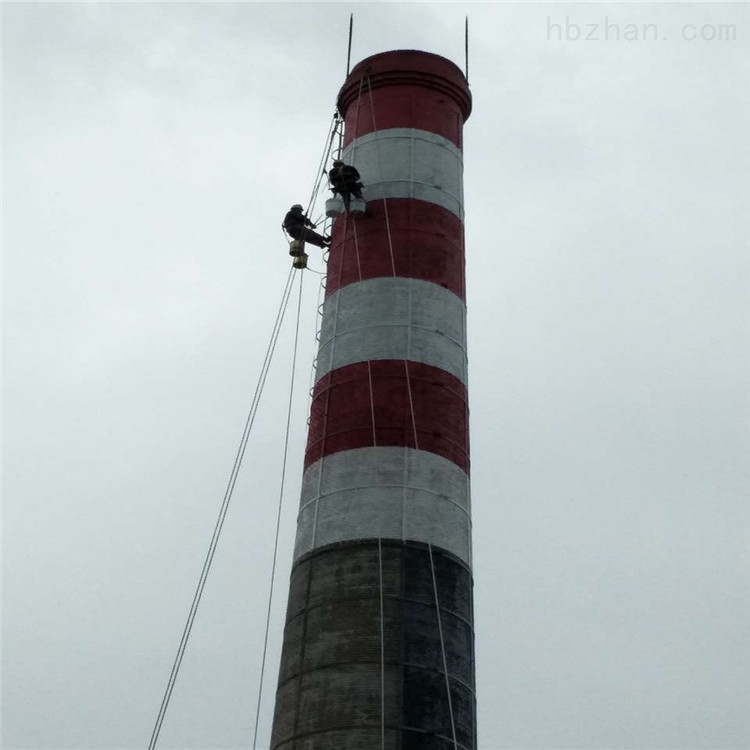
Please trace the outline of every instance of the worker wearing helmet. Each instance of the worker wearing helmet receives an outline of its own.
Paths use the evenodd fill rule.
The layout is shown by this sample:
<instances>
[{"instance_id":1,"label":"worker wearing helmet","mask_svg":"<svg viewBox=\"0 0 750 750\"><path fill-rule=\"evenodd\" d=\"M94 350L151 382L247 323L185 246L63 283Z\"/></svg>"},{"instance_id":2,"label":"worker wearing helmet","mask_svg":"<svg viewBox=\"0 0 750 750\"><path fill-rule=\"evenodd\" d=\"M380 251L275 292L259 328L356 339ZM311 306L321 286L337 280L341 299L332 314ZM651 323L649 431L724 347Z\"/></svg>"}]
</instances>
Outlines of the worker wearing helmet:
<instances>
[{"instance_id":1,"label":"worker wearing helmet","mask_svg":"<svg viewBox=\"0 0 750 750\"><path fill-rule=\"evenodd\" d=\"M316 227L305 214L303 210L303 206L299 204L294 204L286 215L282 225L284 230L295 240L301 240L322 248L326 247L330 245L330 238L321 235L313 231Z\"/></svg>"},{"instance_id":2,"label":"worker wearing helmet","mask_svg":"<svg viewBox=\"0 0 750 750\"><path fill-rule=\"evenodd\" d=\"M363 199L361 191L363 186L361 180L359 172L355 167L346 164L340 160L334 160L332 169L328 173L332 191L334 195L338 194L342 197L347 213L349 209L350 200L352 196L359 199Z\"/></svg>"}]
</instances>

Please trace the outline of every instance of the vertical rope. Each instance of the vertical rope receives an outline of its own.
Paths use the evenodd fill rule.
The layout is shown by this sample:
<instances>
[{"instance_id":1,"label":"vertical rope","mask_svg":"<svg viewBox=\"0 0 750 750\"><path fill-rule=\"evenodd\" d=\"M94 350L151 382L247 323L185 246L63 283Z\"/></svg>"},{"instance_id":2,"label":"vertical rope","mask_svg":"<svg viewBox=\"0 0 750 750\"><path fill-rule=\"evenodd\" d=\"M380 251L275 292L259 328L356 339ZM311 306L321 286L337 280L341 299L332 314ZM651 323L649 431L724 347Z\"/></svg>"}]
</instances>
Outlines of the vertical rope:
<instances>
[{"instance_id":1,"label":"vertical rope","mask_svg":"<svg viewBox=\"0 0 750 750\"><path fill-rule=\"evenodd\" d=\"M428 544L431 572L438 625L449 712L453 744L454 750L458 749L448 670L439 600L432 548L432 544ZM410 352L408 346L404 362L408 396L414 437L415 449L419 450L413 395L408 364ZM368 76L368 88L378 164L380 179L383 180L383 174L375 112L374 102L370 77ZM384 196L383 201L385 219L393 278L396 278L395 257L393 247L387 200ZM407 465L406 456L404 456L404 495L406 494L407 480ZM411 308L412 302L410 281L409 292L409 323L411 320ZM404 521L402 513L402 537Z\"/></svg>"},{"instance_id":2,"label":"vertical rope","mask_svg":"<svg viewBox=\"0 0 750 750\"><path fill-rule=\"evenodd\" d=\"M392 269L392 273L393 277L396 277L396 272L394 254L391 233L388 209L387 205L387 201L385 197L383 199L384 207L384 211L387 233L389 245L390 256Z\"/></svg>"},{"instance_id":3,"label":"vertical rope","mask_svg":"<svg viewBox=\"0 0 750 750\"><path fill-rule=\"evenodd\" d=\"M305 214L309 215L315 202L325 171L324 166L330 154L336 133L338 118L338 112L334 112L331 125L329 127L329 132L330 136L325 147L319 164L316 182L315 182Z\"/></svg>"},{"instance_id":4,"label":"vertical rope","mask_svg":"<svg viewBox=\"0 0 750 750\"><path fill-rule=\"evenodd\" d=\"M367 359L369 391L372 430L373 446L377 446L377 442L375 422L375 411L373 385L372 375L371 360ZM352 219L352 225L358 273L358 278L360 282L363 280L362 273L356 224L357 225L356 219Z\"/></svg>"},{"instance_id":5,"label":"vertical rope","mask_svg":"<svg viewBox=\"0 0 750 750\"><path fill-rule=\"evenodd\" d=\"M412 390L409 369L409 365L411 350L411 330L413 301L412 292L413 284L413 280L409 278L409 294L408 305L409 315L407 329L407 340L406 355L404 363L411 418L415 449L419 450L415 413Z\"/></svg>"},{"instance_id":6,"label":"vertical rope","mask_svg":"<svg viewBox=\"0 0 750 750\"><path fill-rule=\"evenodd\" d=\"M368 377L369 384L370 406L372 427L373 447L377 447L376 425L375 420L375 410L373 390L373 385L371 361L367 359Z\"/></svg>"},{"instance_id":7,"label":"vertical rope","mask_svg":"<svg viewBox=\"0 0 750 750\"><path fill-rule=\"evenodd\" d=\"M428 544L431 573L438 626L451 729L454 750L458 750L455 723L447 662L438 591L435 570L432 545ZM414 439L415 450L419 449L413 394L408 364L410 352L408 344L404 362L408 396ZM381 612L381 700L384 701L384 666L382 582L382 553L381 540L378 539L379 549ZM384 196L383 201L386 227L393 278L396 278L395 258L388 209L387 200ZM380 153L371 83L368 75L368 87L378 163L381 181L383 178L382 164ZM383 701L381 705L382 745L384 749L384 705ZM405 472L404 489L405 494L408 481L408 471L406 455L404 461ZM410 281L409 292L409 324L411 320L412 290ZM402 516L402 537L404 521Z\"/></svg>"},{"instance_id":8,"label":"vertical rope","mask_svg":"<svg viewBox=\"0 0 750 750\"><path fill-rule=\"evenodd\" d=\"M341 257L339 269L336 303L334 312L333 329L331 341L330 372L333 368L339 309L340 294L337 293L341 288L341 284L343 276L347 236L348 213L344 213L344 221ZM327 402L324 414L323 435L323 443L321 447L321 455L317 485L317 496L314 513L311 545L314 549L317 527L324 466L325 462L325 437L328 424L327 420L330 402L330 386L326 395ZM361 93L364 79L361 79L360 84L355 115L355 132L359 113ZM342 120L342 134L345 127L345 120ZM333 220L330 227L333 232ZM341 151L341 143L338 150Z\"/></svg>"},{"instance_id":9,"label":"vertical rope","mask_svg":"<svg viewBox=\"0 0 750 750\"><path fill-rule=\"evenodd\" d=\"M380 639L381 683L381 750L385 750L385 660L384 637L384 604L383 581L382 548L382 541L379 536L378 541L379 571L380 609Z\"/></svg>"},{"instance_id":10,"label":"vertical rope","mask_svg":"<svg viewBox=\"0 0 750 750\"><path fill-rule=\"evenodd\" d=\"M363 280L361 264L358 242L358 238L356 226L356 219L352 218L352 226L355 249L356 261L357 263L358 279L360 282Z\"/></svg>"},{"instance_id":11,"label":"vertical rope","mask_svg":"<svg viewBox=\"0 0 750 750\"><path fill-rule=\"evenodd\" d=\"M408 364L410 352L408 345L406 355L404 360L405 374L414 441L414 445L415 449L419 449L416 423L412 389ZM373 127L375 133L376 151L380 176L381 181L383 178L382 162L380 154L378 134L375 113L374 101L370 77L368 75L368 89ZM387 200L384 196L383 200L384 212L393 278L397 278L391 230L388 211ZM409 317L411 322L411 281L409 281L410 286L409 291ZM411 332L407 329L407 336ZM410 325L406 328L410 329Z\"/></svg>"},{"instance_id":12,"label":"vertical rope","mask_svg":"<svg viewBox=\"0 0 750 750\"><path fill-rule=\"evenodd\" d=\"M304 274L300 273L300 280L294 343L292 367L282 466L282 471L278 503L273 555L272 570L271 570L262 659L259 680L259 688L252 749L256 749L264 678L273 594L274 590L275 577L283 500L287 463L290 429L294 390L294 384L298 346L303 283Z\"/></svg>"},{"instance_id":13,"label":"vertical rope","mask_svg":"<svg viewBox=\"0 0 750 750\"><path fill-rule=\"evenodd\" d=\"M371 80L368 74L367 79L373 128L375 136L376 150L379 171L381 180L383 180L383 173L381 157L380 153L378 132L375 115L374 101L372 91ZM394 254L390 227L387 200L384 196L383 201L385 218L393 277L396 278L396 272Z\"/></svg>"},{"instance_id":14,"label":"vertical rope","mask_svg":"<svg viewBox=\"0 0 750 750\"><path fill-rule=\"evenodd\" d=\"M238 448L205 559L170 674L148 745L149 750L153 750L156 746L181 666L218 544L220 536L250 435L275 349L291 291L294 268L290 268L269 343Z\"/></svg>"},{"instance_id":15,"label":"vertical rope","mask_svg":"<svg viewBox=\"0 0 750 750\"><path fill-rule=\"evenodd\" d=\"M355 112L355 117L353 125L353 130L356 135L361 103L361 95L364 82L364 76L360 80L360 84L358 90ZM355 157L357 145L355 136L352 140L353 143L350 162L352 166L355 166ZM340 153L340 157L343 158L343 153Z\"/></svg>"},{"instance_id":16,"label":"vertical rope","mask_svg":"<svg viewBox=\"0 0 750 750\"><path fill-rule=\"evenodd\" d=\"M438 593L432 548L432 544L428 544L429 557L430 561L434 595L442 657L449 711L453 744L454 750L458 750L455 725L450 688L450 682L448 673L447 662L440 610Z\"/></svg>"},{"instance_id":17,"label":"vertical rope","mask_svg":"<svg viewBox=\"0 0 750 750\"><path fill-rule=\"evenodd\" d=\"M367 362L371 417L373 441L373 447L377 445L374 398L371 361L368 358ZM353 218L352 223L359 282L363 280L356 224L356 220ZM364 77L360 79L360 85L358 90L357 105L355 112L355 117L354 128L355 134L358 122L361 99L361 95L364 82ZM352 151L352 164L354 164L354 157L356 150L356 137Z\"/></svg>"}]
</instances>

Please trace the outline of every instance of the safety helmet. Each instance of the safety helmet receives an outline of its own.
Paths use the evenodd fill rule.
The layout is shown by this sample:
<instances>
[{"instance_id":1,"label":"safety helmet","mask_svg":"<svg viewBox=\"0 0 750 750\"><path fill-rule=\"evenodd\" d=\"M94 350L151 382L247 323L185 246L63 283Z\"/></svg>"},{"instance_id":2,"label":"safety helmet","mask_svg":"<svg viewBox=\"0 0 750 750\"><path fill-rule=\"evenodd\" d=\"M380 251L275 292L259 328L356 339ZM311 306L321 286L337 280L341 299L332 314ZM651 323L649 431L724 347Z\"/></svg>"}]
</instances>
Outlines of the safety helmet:
<instances>
[{"instance_id":1,"label":"safety helmet","mask_svg":"<svg viewBox=\"0 0 750 750\"><path fill-rule=\"evenodd\" d=\"M303 210L303 206L300 204L295 204L291 206L291 210Z\"/></svg>"}]
</instances>

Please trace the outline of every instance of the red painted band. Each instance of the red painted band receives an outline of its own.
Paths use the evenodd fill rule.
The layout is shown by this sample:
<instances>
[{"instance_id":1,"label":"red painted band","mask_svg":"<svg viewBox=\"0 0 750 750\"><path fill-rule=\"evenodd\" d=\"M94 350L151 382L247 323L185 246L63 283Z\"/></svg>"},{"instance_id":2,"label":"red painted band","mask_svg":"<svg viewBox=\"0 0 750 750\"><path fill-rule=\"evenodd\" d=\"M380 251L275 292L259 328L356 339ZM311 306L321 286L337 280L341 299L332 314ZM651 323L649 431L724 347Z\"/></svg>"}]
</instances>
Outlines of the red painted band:
<instances>
[{"instance_id":1,"label":"red painted band","mask_svg":"<svg viewBox=\"0 0 750 750\"><path fill-rule=\"evenodd\" d=\"M368 279L395 276L399 277L420 279L440 285L465 300L465 265L462 222L456 215L441 206L413 199L389 198L387 202L388 223L386 223L384 200L375 200L368 204L367 218L353 219L345 213L335 220L327 273L326 296L349 284ZM388 238L389 226L393 250L393 263Z\"/></svg>"},{"instance_id":2,"label":"red painted band","mask_svg":"<svg viewBox=\"0 0 750 750\"><path fill-rule=\"evenodd\" d=\"M437 92L414 85L403 85L387 89L373 90L371 101L366 82L360 98L352 104L345 118L344 148L352 140L372 132L396 128L411 128L430 132L443 137L462 149L462 140L463 118L459 107L451 98L441 98Z\"/></svg>"},{"instance_id":3,"label":"red painted band","mask_svg":"<svg viewBox=\"0 0 750 750\"><path fill-rule=\"evenodd\" d=\"M338 106L346 121L344 145L354 138L376 130L398 127L418 128L444 136L462 148L462 125L471 112L471 95L464 75L456 65L438 55L410 50L402 50L384 53L367 58L355 66L339 93Z\"/></svg>"},{"instance_id":4,"label":"red painted band","mask_svg":"<svg viewBox=\"0 0 750 750\"><path fill-rule=\"evenodd\" d=\"M341 367L323 376L314 388L305 460L305 469L324 456L351 449L375 446L403 446L431 452L450 460L468 473L469 469L468 424L468 405L466 388L457 378L442 370L429 365L401 360L374 360ZM414 422L416 426L417 445L415 445Z\"/></svg>"}]
</instances>

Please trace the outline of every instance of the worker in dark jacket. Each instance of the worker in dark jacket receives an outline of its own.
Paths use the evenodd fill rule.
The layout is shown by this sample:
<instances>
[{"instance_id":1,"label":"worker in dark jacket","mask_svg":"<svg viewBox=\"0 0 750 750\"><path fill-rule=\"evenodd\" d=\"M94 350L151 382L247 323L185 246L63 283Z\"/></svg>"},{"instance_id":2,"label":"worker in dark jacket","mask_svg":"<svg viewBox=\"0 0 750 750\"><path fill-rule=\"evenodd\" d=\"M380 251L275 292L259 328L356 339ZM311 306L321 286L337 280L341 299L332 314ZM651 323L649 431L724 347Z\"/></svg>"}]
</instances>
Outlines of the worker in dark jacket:
<instances>
[{"instance_id":1,"label":"worker in dark jacket","mask_svg":"<svg viewBox=\"0 0 750 750\"><path fill-rule=\"evenodd\" d=\"M299 204L294 204L286 215L282 225L284 229L293 239L305 241L322 248L327 247L330 243L330 238L321 235L313 231L316 227L310 220L303 211L303 207Z\"/></svg>"},{"instance_id":2,"label":"worker in dark jacket","mask_svg":"<svg viewBox=\"0 0 750 750\"><path fill-rule=\"evenodd\" d=\"M349 210L349 204L352 196L359 199L363 199L361 191L363 187L359 173L355 167L346 164L340 160L334 160L333 167L328 174L332 191L334 195L338 194L342 197L347 213Z\"/></svg>"}]
</instances>

